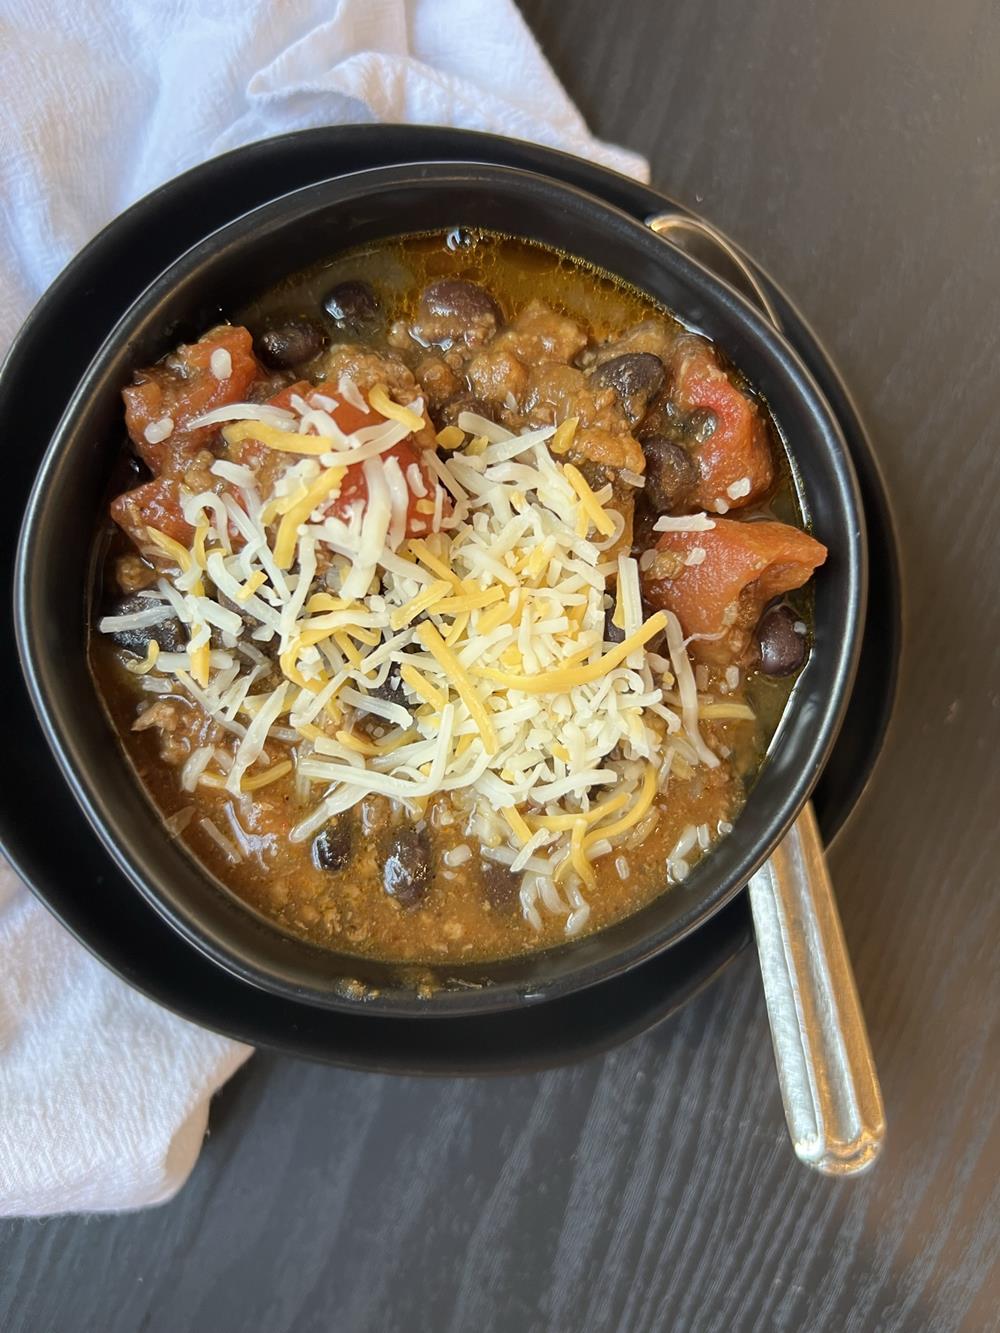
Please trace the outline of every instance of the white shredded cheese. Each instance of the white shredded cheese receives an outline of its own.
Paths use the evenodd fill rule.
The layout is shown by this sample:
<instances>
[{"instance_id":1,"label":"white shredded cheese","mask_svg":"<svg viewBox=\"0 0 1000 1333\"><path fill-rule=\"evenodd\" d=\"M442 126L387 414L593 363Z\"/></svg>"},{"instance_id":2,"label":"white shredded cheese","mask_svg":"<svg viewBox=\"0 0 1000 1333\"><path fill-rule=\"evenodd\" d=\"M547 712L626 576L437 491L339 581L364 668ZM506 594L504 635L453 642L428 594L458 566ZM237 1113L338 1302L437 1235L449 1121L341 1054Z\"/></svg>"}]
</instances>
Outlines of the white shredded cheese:
<instances>
[{"instance_id":1,"label":"white shredded cheese","mask_svg":"<svg viewBox=\"0 0 1000 1333\"><path fill-rule=\"evenodd\" d=\"M165 416L149 424L145 428L143 434L147 442L154 445L164 441L172 435L175 423L170 416Z\"/></svg>"},{"instance_id":2,"label":"white shredded cheese","mask_svg":"<svg viewBox=\"0 0 1000 1333\"><path fill-rule=\"evenodd\" d=\"M106 632L179 618L191 641L185 653L163 654L144 681L184 690L229 735L226 746L200 747L184 767L183 781L196 784L213 758L233 796L255 764L263 774L286 744L294 757L294 801L302 808L290 837L299 842L369 794L381 794L411 811L433 796L433 819L445 825L459 816L487 854L522 875L521 912L534 929L548 912L562 916L567 935L583 929L590 915L581 868L605 855L628 874L623 849L639 843L659 817L649 782L666 783L675 752L691 764L718 765L718 758L699 733L698 687L676 617L665 615L669 659L647 651L638 562L629 556L606 557L626 527L610 487L580 493L549 448L554 426L515 434L475 414L461 414L459 428L488 442L471 455L458 448L444 462L430 449L405 468L387 450L410 434L405 423L390 419L345 435L334 422L339 400L312 392L285 410L240 403L205 414L191 425L251 420L330 445L321 456L285 451L264 492L254 470L220 459L211 466L224 488L182 497L183 514L200 535L178 570L160 578L148 609L100 622ZM571 856L571 827L544 821L568 813L588 820L594 806L614 798L629 819L622 833L604 838L600 818ZM704 532L715 524L705 513L657 520L659 531ZM401 665L404 704L377 697L392 662ZM613 604L626 637L624 653L604 639L605 607ZM350 500L339 503L344 465L357 465ZM342 377L338 399L364 409L364 398ZM472 852L462 843L451 851L451 866L463 865ZM677 879L685 854L678 852L669 873ZM318 498L305 516L301 504L311 494ZM222 649L208 642L212 632L223 634Z\"/></svg>"},{"instance_id":3,"label":"white shredded cheese","mask_svg":"<svg viewBox=\"0 0 1000 1333\"><path fill-rule=\"evenodd\" d=\"M231 377L232 373L232 360L230 352L226 348L217 347L212 352L209 363L211 373L216 380L223 381Z\"/></svg>"},{"instance_id":4,"label":"white shredded cheese","mask_svg":"<svg viewBox=\"0 0 1000 1333\"><path fill-rule=\"evenodd\" d=\"M657 519L653 525L653 530L659 532L699 532L713 530L716 524L706 513L702 512L696 514L676 517L668 515L664 515Z\"/></svg>"}]
</instances>

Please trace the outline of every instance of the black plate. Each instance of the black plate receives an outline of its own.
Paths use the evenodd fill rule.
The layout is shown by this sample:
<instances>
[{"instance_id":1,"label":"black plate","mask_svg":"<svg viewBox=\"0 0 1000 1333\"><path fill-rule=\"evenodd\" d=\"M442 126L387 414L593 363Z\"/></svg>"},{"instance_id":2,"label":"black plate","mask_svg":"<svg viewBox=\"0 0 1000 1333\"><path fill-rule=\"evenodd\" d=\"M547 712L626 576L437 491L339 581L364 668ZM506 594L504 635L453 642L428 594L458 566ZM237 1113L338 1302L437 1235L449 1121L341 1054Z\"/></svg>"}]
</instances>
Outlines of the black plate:
<instances>
[{"instance_id":1,"label":"black plate","mask_svg":"<svg viewBox=\"0 0 1000 1333\"><path fill-rule=\"evenodd\" d=\"M125 978L161 1002L208 1027L302 1054L360 1067L443 1073L536 1067L603 1049L663 1017L709 980L748 939L745 906L737 901L669 954L593 991L520 1014L436 1021L430 1029L389 1018L334 1016L251 989L193 953L141 900L102 852L61 782L27 705L19 674L9 661L3 668L12 700L10 748L22 762L0 778L4 806L0 824L8 854L35 889L74 933ZM84 251L47 293L17 340L0 387L0 413L14 377L29 388L34 449L21 456L23 466L6 491L2 558L9 567L19 515L39 457L61 408L101 339L133 296L180 250L239 213L281 192L345 170L428 157L493 161L550 173L593 191L640 217L669 206L669 201L642 186L572 158L524 144L454 131L359 127L306 132L263 143L197 169L143 200ZM899 622L895 551L883 488L857 416L825 355L787 300L769 283L789 335L838 413L862 482L872 546L872 584L861 671L841 741L815 794L824 834L830 839L856 801L877 754L893 693ZM58 371L50 370L44 344L54 323L65 329ZM63 831L57 840L45 835L55 826Z\"/></svg>"}]
</instances>

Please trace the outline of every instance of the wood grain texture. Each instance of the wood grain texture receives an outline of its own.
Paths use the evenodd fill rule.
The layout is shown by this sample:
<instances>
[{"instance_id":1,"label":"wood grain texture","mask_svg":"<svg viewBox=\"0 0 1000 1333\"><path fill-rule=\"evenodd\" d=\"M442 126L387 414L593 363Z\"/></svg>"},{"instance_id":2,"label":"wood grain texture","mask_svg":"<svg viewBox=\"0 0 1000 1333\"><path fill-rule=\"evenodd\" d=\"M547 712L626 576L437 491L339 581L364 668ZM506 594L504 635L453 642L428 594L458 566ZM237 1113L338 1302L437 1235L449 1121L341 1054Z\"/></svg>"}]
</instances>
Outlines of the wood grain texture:
<instances>
[{"instance_id":1,"label":"wood grain texture","mask_svg":"<svg viewBox=\"0 0 1000 1333\"><path fill-rule=\"evenodd\" d=\"M756 965L748 955L673 1021L600 1060L544 1075L484 1082L402 1080L346 1074L258 1055L216 1101L208 1144L190 1185L173 1204L138 1216L6 1224L0 1231L0 1327L5 1333L212 1330L532 1333L536 1330L720 1330L981 1330L1000 1328L1000 989L993 960L1000 926L996 868L1000 855L1000 652L997 368L1000 364L1000 10L987 2L777 0L611 4L603 0L524 0L524 14L596 132L650 154L654 183L698 209L744 244L790 290L845 372L875 438L895 502L905 558L906 647L899 702L887 748L866 797L836 844L831 863L884 1088L891 1137L875 1173L854 1183L824 1181L799 1167L787 1146Z\"/></svg>"}]
</instances>

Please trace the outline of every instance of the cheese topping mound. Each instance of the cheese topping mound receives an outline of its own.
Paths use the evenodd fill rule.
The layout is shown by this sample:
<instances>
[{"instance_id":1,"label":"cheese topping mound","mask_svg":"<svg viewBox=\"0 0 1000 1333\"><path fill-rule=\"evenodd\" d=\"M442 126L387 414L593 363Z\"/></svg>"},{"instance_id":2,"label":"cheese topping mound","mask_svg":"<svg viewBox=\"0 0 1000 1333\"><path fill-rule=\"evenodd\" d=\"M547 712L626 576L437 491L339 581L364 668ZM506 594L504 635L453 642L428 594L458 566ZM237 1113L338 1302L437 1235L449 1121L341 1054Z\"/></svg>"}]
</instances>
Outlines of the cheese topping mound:
<instances>
[{"instance_id":1,"label":"cheese topping mound","mask_svg":"<svg viewBox=\"0 0 1000 1333\"><path fill-rule=\"evenodd\" d=\"M599 891L592 862L648 829L672 769L720 763L699 730L699 696L679 624L670 611L643 618L637 561L617 552L627 521L611 506L612 487L593 489L579 469L552 451L562 426L514 434L473 414L463 414L442 440L447 462L412 438L426 423L423 401L397 405L380 385L368 397L378 421L347 435L336 425L337 400L293 397L290 410L235 403L192 424L219 424L229 446L252 440L267 449L267 467L215 461L216 488L182 495L183 517L195 532L190 548L151 528L146 552L163 572L148 598L150 625L174 616L187 628L185 653L151 652L136 670L143 689L187 695L217 723L226 743L192 780L242 796L290 773L301 809L291 840L307 840L331 818L377 792L421 816L431 802L447 800L490 857L522 873L522 914L538 929L543 911L562 914L568 935L583 929L590 910L585 894ZM361 394L342 378L339 397L356 407ZM703 514L683 521L689 530L707 530L713 523ZM106 617L98 628L114 633L123 618Z\"/></svg>"}]
</instances>

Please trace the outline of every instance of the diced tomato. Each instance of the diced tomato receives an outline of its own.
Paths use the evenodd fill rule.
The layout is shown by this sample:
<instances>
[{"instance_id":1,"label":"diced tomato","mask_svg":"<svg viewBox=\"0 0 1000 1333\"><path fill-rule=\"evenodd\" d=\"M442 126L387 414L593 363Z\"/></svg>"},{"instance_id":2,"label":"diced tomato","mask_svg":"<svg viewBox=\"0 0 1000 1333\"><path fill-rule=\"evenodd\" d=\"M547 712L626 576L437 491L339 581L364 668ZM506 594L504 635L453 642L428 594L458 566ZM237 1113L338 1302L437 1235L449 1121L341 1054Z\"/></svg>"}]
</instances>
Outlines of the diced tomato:
<instances>
[{"instance_id":1,"label":"diced tomato","mask_svg":"<svg viewBox=\"0 0 1000 1333\"><path fill-rule=\"evenodd\" d=\"M675 559L654 561L643 576L643 592L651 605L675 612L685 635L715 635L729 629L717 640L695 640L691 645L691 653L707 660L728 661L742 652L765 604L781 594L804 585L826 558L827 548L804 531L776 521L744 521L716 518L712 529L699 532L669 532L662 535L657 549ZM694 563L683 563L700 549L705 555ZM663 566L668 563L676 569L673 577L666 577Z\"/></svg>"},{"instance_id":2,"label":"diced tomato","mask_svg":"<svg viewBox=\"0 0 1000 1333\"><path fill-rule=\"evenodd\" d=\"M395 458L408 484L409 499L406 524L406 537L426 535L431 529L431 514L422 512L416 507L422 499L432 503L438 482L423 462L424 451L413 446L407 439L384 451L380 456L384 461ZM351 505L358 500L367 502L368 488L362 464L355 464L349 467L341 485L340 493L326 511L336 517L345 518ZM411 465L416 465L423 483L425 493L423 497L415 495L409 483L408 470ZM451 503L445 495L442 514L451 513Z\"/></svg>"},{"instance_id":3,"label":"diced tomato","mask_svg":"<svg viewBox=\"0 0 1000 1333\"><path fill-rule=\"evenodd\" d=\"M362 409L341 398L336 384L324 381L314 388L312 393L334 400L338 405L330 412L338 427L346 434L350 434L364 427L376 425L385 420L382 415L370 407ZM312 398L307 399L312 405Z\"/></svg>"},{"instance_id":4,"label":"diced tomato","mask_svg":"<svg viewBox=\"0 0 1000 1333\"><path fill-rule=\"evenodd\" d=\"M339 398L336 386L328 382L323 382L317 386L306 380L299 380L287 386L267 400L267 404L287 411L293 411L292 398L298 396L305 400L310 406L320 407L314 396L319 395L332 400L337 404L332 410L324 406L340 429L347 435L363 427L375 425L386 419L372 409L364 411ZM259 467L272 453L265 445L251 438L247 438L231 448L226 455L233 461L255 469Z\"/></svg>"},{"instance_id":5,"label":"diced tomato","mask_svg":"<svg viewBox=\"0 0 1000 1333\"><path fill-rule=\"evenodd\" d=\"M692 502L697 507L716 513L718 501L732 509L757 501L770 489L773 481L773 465L764 421L749 398L733 385L717 363L712 348L695 339L685 339L680 345L675 363L672 397L685 412L700 408L709 409L718 420L714 431L692 450L701 475ZM730 486L738 490L735 497L729 494ZM750 489L740 495L748 481Z\"/></svg>"},{"instance_id":6,"label":"diced tomato","mask_svg":"<svg viewBox=\"0 0 1000 1333\"><path fill-rule=\"evenodd\" d=\"M343 432L348 435L386 420L374 409L363 410L341 398L336 385L327 381L315 386L303 380L287 386L269 400L269 405L292 411L292 397L299 396L311 406L327 411ZM423 462L424 450L414 444L410 437L384 451L380 456L384 460L395 458L405 478L411 465L417 465L424 486L425 496L417 496L408 484L410 495L406 527L406 536L426 535L431 529L431 515L419 511L416 506L423 499L433 502L437 480ZM367 502L368 489L362 463L348 466L339 494L326 509L327 514L344 518L355 501ZM238 462L255 469L271 466L280 470L289 456L276 453L251 437L234 446L228 456ZM445 495L442 513L451 513L450 500ZM334 408L316 401L317 397L334 401ZM267 493L269 479L265 474L263 489Z\"/></svg>"},{"instance_id":7,"label":"diced tomato","mask_svg":"<svg viewBox=\"0 0 1000 1333\"><path fill-rule=\"evenodd\" d=\"M131 538L139 547L148 544L145 528L154 527L189 548L195 531L184 519L181 509L179 480L161 476L117 497L111 504L111 517Z\"/></svg>"},{"instance_id":8,"label":"diced tomato","mask_svg":"<svg viewBox=\"0 0 1000 1333\"><path fill-rule=\"evenodd\" d=\"M188 430L187 423L204 412L246 399L250 387L262 373L253 354L251 333L243 326L220 325L202 336L197 343L182 345L168 358L154 366L136 373L135 382L123 390L127 430L138 454L155 475L180 475L190 461L191 455L207 445L218 427L211 426ZM211 356L218 349L230 354L231 374L219 380L211 370ZM169 417L174 426L166 440L151 444L146 437L147 428Z\"/></svg>"}]
</instances>

